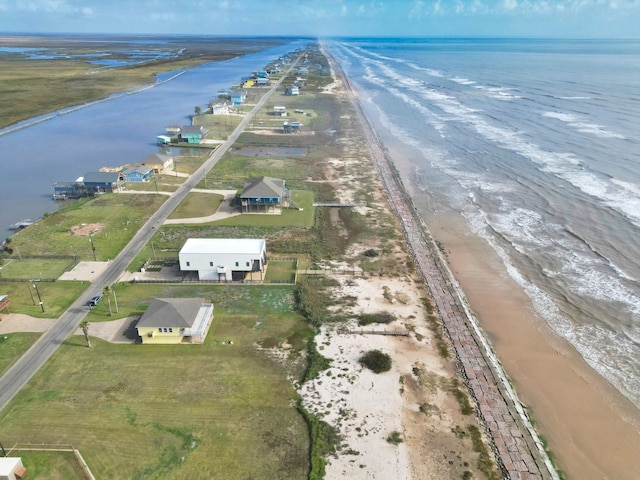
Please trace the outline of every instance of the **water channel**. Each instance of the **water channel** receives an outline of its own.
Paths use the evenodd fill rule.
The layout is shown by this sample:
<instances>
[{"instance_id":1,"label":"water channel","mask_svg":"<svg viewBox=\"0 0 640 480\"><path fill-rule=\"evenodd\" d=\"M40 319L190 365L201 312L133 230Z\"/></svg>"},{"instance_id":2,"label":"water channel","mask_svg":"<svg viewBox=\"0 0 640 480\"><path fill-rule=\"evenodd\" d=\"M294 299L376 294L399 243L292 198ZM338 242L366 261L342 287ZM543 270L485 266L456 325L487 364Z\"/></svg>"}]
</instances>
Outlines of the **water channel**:
<instances>
[{"instance_id":1,"label":"water channel","mask_svg":"<svg viewBox=\"0 0 640 480\"><path fill-rule=\"evenodd\" d=\"M279 57L304 46L304 41L298 40L226 61L209 63L190 69L178 76L179 71L158 75L158 83L152 88L144 88L128 94L114 95L105 101L93 103L78 109L67 109L32 119L30 126L0 135L0 242L12 234L9 226L26 219L38 220L47 212L55 211L61 203L52 201L53 183L60 181L74 181L88 171L95 171L104 166L118 166L138 162L153 153L166 153L155 142L157 134L163 134L165 125L190 125L189 116L197 105L203 108L223 90L227 90L242 77L262 68Z\"/></svg>"}]
</instances>

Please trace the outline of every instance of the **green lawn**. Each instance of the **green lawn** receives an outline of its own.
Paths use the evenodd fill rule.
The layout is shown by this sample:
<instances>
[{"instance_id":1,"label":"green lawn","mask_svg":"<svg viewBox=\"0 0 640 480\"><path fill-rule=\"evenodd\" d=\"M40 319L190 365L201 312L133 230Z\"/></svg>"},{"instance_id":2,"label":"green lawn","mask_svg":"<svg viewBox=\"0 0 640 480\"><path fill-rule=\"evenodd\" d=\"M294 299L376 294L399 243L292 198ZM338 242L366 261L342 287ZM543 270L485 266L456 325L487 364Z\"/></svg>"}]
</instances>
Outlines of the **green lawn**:
<instances>
[{"instance_id":1,"label":"green lawn","mask_svg":"<svg viewBox=\"0 0 640 480\"><path fill-rule=\"evenodd\" d=\"M296 261L289 261L275 260L271 259L268 264L267 272L265 278L265 283L295 283Z\"/></svg>"},{"instance_id":2,"label":"green lawn","mask_svg":"<svg viewBox=\"0 0 640 480\"><path fill-rule=\"evenodd\" d=\"M45 257L37 258L14 258L5 260L0 269L0 281L4 278L37 279L43 278L48 279L54 279L59 277L74 262L71 256L68 258L49 258Z\"/></svg>"},{"instance_id":3,"label":"green lawn","mask_svg":"<svg viewBox=\"0 0 640 480\"><path fill-rule=\"evenodd\" d=\"M40 336L40 333L12 333L0 335L0 375L3 375L19 357L31 347Z\"/></svg>"},{"instance_id":4,"label":"green lawn","mask_svg":"<svg viewBox=\"0 0 640 480\"><path fill-rule=\"evenodd\" d=\"M213 299L217 311L205 345L114 345L92 338L92 349L86 348L83 336L71 336L0 415L0 427L5 445L17 442L71 443L79 449L97 478L160 479L223 479L306 479L308 472L308 430L292 404L297 394L286 375L300 378L303 365L300 354L312 332L294 311L292 287L196 286L191 288L126 285L117 287L121 311L137 310L152 294L166 296L201 294ZM276 360L256 346L280 345L285 340L293 346L286 361Z\"/></svg>"},{"instance_id":5,"label":"green lawn","mask_svg":"<svg viewBox=\"0 0 640 480\"><path fill-rule=\"evenodd\" d=\"M191 192L187 196L167 218L176 219L208 216L214 214L224 199L223 195L218 194L195 192Z\"/></svg>"},{"instance_id":6,"label":"green lawn","mask_svg":"<svg viewBox=\"0 0 640 480\"><path fill-rule=\"evenodd\" d=\"M162 195L143 195L105 194L97 197L70 202L63 208L11 236L9 245L13 250L13 257L17 256L18 250L23 257L42 255L43 251L50 255L78 256L82 260L93 260L93 253L88 236L73 235L70 228L86 224L100 224L104 227L92 236L97 260L113 259L130 240L142 225L159 207L168 198Z\"/></svg>"},{"instance_id":7,"label":"green lawn","mask_svg":"<svg viewBox=\"0 0 640 480\"><path fill-rule=\"evenodd\" d=\"M8 295L11 302L10 309L11 313L20 313L43 318L58 318L89 286L89 282L75 281L36 282L37 287L37 291L33 287L31 282L4 282L0 280L0 292L5 295ZM37 293L39 293L45 308L44 314L38 303Z\"/></svg>"},{"instance_id":8,"label":"green lawn","mask_svg":"<svg viewBox=\"0 0 640 480\"><path fill-rule=\"evenodd\" d=\"M291 192L292 200L302 207L302 211L294 209L283 209L282 215L268 215L252 214L235 216L214 222L215 225L228 226L269 227L296 227L309 228L313 226L315 218L315 209L312 205L314 198L314 192L306 190L306 191L295 190Z\"/></svg>"},{"instance_id":9,"label":"green lawn","mask_svg":"<svg viewBox=\"0 0 640 480\"><path fill-rule=\"evenodd\" d=\"M36 479L59 480L86 480L86 476L78 460L72 452L64 451L26 451L14 450L10 456L20 456L24 466L28 472L26 478L30 480Z\"/></svg>"}]
</instances>

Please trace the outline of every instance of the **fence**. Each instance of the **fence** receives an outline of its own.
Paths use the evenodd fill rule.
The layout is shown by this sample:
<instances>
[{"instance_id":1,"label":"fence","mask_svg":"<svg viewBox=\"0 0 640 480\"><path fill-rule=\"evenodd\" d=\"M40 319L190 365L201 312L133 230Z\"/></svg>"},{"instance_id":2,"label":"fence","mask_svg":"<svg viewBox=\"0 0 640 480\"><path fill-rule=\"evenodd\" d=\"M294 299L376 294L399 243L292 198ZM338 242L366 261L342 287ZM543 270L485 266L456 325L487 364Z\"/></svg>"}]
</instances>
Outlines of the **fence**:
<instances>
[{"instance_id":1,"label":"fence","mask_svg":"<svg viewBox=\"0 0 640 480\"><path fill-rule=\"evenodd\" d=\"M75 449L72 444L48 444L42 443L38 444L34 443L17 443L9 450L8 454L14 451L40 451L63 452L72 452L79 464L87 480L96 480L81 454L79 450Z\"/></svg>"}]
</instances>

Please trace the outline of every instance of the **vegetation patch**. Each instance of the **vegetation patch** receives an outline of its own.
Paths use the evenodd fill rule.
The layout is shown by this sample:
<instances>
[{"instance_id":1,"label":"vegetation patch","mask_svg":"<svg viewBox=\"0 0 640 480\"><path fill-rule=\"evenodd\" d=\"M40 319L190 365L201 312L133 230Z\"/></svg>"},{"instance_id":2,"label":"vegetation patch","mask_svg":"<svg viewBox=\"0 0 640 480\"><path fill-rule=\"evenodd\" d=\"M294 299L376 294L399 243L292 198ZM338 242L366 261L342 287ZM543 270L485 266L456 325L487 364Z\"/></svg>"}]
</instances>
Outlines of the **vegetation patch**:
<instances>
[{"instance_id":1,"label":"vegetation patch","mask_svg":"<svg viewBox=\"0 0 640 480\"><path fill-rule=\"evenodd\" d=\"M377 349L375 349L367 352L361 357L359 361L361 364L375 373L382 373L390 370L392 365L392 361L391 357L387 354Z\"/></svg>"},{"instance_id":2,"label":"vegetation patch","mask_svg":"<svg viewBox=\"0 0 640 480\"><path fill-rule=\"evenodd\" d=\"M392 314L388 312L379 312L375 313L363 313L358 316L358 325L364 326L375 323L380 324L388 324L396 320L396 317Z\"/></svg>"}]
</instances>

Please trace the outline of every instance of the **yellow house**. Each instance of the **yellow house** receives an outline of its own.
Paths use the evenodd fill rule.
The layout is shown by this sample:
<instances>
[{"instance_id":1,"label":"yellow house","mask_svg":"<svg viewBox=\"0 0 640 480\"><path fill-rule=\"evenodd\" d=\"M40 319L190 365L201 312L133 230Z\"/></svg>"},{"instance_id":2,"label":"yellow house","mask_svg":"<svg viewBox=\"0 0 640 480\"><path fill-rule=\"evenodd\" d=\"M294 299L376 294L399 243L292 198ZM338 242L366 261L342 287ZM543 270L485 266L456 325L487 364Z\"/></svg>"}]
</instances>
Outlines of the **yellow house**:
<instances>
[{"instance_id":1,"label":"yellow house","mask_svg":"<svg viewBox=\"0 0 640 480\"><path fill-rule=\"evenodd\" d=\"M214 305L206 301L202 298L154 298L145 312L138 322L136 327L143 344L177 344L182 343L203 344L213 319Z\"/></svg>"}]
</instances>

